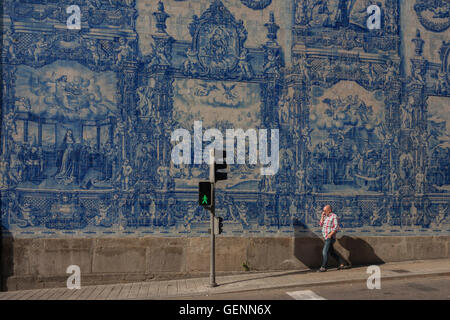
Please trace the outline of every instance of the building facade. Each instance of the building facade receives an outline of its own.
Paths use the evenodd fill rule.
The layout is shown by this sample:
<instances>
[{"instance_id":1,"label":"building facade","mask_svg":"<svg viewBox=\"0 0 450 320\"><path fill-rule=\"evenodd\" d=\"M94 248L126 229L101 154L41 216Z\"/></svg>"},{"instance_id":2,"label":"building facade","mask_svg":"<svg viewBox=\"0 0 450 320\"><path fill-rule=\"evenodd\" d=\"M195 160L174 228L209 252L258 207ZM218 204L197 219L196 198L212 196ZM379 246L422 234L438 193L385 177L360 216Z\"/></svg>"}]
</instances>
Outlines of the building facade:
<instances>
[{"instance_id":1,"label":"building facade","mask_svg":"<svg viewBox=\"0 0 450 320\"><path fill-rule=\"evenodd\" d=\"M260 175L260 164L230 165L229 179L218 183L216 214L224 218L224 232L218 242L219 270L236 271L246 262L255 269L272 269L316 265L320 234L318 223L322 206L331 204L342 224L340 249L353 263L448 256L450 251L450 117L450 8L447 1L364 0L162 0L45 0L5 1L3 8L1 166L2 279L9 287L32 286L37 280L64 275L66 266L77 263L93 282L106 273L125 281L130 274L140 278L168 273L179 274L207 271L209 213L198 205L198 181L208 179L208 164L175 165L171 159L175 144L171 134L180 127L194 133L194 121L202 121L203 129L215 128L224 133L229 129L279 130L279 170L274 176ZM374 3L380 7L381 29L367 29L368 7ZM80 7L81 29L68 28L71 4Z\"/></svg>"}]
</instances>

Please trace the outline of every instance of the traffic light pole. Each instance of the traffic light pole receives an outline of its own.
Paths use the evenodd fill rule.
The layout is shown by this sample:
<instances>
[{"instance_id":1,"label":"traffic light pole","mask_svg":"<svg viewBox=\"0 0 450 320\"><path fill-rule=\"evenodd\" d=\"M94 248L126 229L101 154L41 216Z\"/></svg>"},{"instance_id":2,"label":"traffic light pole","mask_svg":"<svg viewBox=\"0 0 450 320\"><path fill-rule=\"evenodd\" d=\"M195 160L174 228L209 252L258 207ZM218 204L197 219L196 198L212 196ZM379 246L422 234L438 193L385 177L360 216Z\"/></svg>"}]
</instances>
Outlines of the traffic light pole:
<instances>
[{"instance_id":1,"label":"traffic light pole","mask_svg":"<svg viewBox=\"0 0 450 320\"><path fill-rule=\"evenodd\" d=\"M215 280L215 231L214 233L215 227L215 207L214 202L210 210L211 212L210 217L211 215L210 224L211 231L210 238L211 251L210 260L210 287L216 287L217 285L216 281Z\"/></svg>"},{"instance_id":2,"label":"traffic light pole","mask_svg":"<svg viewBox=\"0 0 450 320\"><path fill-rule=\"evenodd\" d=\"M213 183L213 188L210 212L210 243L211 247L210 258L210 287L217 287L217 284L215 280L215 224L215 179L214 158L215 154L214 153L214 149L210 149L210 182Z\"/></svg>"}]
</instances>

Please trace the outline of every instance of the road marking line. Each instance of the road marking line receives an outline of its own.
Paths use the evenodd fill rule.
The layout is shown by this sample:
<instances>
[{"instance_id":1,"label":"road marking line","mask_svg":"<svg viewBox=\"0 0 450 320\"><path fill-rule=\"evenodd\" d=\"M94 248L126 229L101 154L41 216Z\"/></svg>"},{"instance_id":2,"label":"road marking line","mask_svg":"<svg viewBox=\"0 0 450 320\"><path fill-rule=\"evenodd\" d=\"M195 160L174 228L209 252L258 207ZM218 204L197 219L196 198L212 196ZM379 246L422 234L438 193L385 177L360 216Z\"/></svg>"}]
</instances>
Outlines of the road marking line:
<instances>
[{"instance_id":1,"label":"road marking line","mask_svg":"<svg viewBox=\"0 0 450 320\"><path fill-rule=\"evenodd\" d=\"M326 300L326 299L318 295L312 291L310 290L303 290L305 291L286 292L287 294L296 300Z\"/></svg>"}]
</instances>

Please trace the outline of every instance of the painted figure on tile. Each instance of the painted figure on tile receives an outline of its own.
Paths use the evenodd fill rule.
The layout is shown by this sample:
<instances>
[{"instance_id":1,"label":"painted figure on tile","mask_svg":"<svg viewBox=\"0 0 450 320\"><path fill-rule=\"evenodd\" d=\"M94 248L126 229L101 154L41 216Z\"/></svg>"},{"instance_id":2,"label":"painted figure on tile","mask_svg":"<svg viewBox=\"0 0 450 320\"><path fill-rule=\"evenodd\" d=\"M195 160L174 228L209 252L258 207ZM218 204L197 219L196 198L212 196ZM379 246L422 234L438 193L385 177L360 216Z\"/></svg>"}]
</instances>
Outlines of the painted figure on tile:
<instances>
[{"instance_id":1,"label":"painted figure on tile","mask_svg":"<svg viewBox=\"0 0 450 320\"><path fill-rule=\"evenodd\" d=\"M249 57L249 53L247 48L243 48L240 54L238 60L239 58L238 66L240 71L241 77L240 75L241 79L250 79L253 75L249 61L248 62Z\"/></svg>"},{"instance_id":2,"label":"painted figure on tile","mask_svg":"<svg viewBox=\"0 0 450 320\"><path fill-rule=\"evenodd\" d=\"M121 173L120 177L123 190L128 191L130 186L130 180L133 170L128 159L125 159L121 169Z\"/></svg>"},{"instance_id":3,"label":"painted figure on tile","mask_svg":"<svg viewBox=\"0 0 450 320\"><path fill-rule=\"evenodd\" d=\"M183 69L185 74L196 74L199 72L200 68L200 63L198 59L198 52L189 48L188 48L186 52L187 59L186 60L183 65Z\"/></svg>"},{"instance_id":4,"label":"painted figure on tile","mask_svg":"<svg viewBox=\"0 0 450 320\"><path fill-rule=\"evenodd\" d=\"M58 170L54 178L61 183L65 184L69 184L75 181L76 177L76 142L72 130L68 129L66 133L62 143L60 147L60 156L58 160Z\"/></svg>"},{"instance_id":5,"label":"painted figure on tile","mask_svg":"<svg viewBox=\"0 0 450 320\"><path fill-rule=\"evenodd\" d=\"M121 37L120 39L119 37L119 44L115 51L117 55L116 62L117 66L118 65L132 56L133 52L132 48L131 47L125 38Z\"/></svg>"},{"instance_id":6,"label":"painted figure on tile","mask_svg":"<svg viewBox=\"0 0 450 320\"><path fill-rule=\"evenodd\" d=\"M16 42L13 36L14 36L13 32L11 29L7 29L5 33L5 35L2 40L3 40L2 57L5 58L10 59L8 60L12 61L16 60Z\"/></svg>"}]
</instances>

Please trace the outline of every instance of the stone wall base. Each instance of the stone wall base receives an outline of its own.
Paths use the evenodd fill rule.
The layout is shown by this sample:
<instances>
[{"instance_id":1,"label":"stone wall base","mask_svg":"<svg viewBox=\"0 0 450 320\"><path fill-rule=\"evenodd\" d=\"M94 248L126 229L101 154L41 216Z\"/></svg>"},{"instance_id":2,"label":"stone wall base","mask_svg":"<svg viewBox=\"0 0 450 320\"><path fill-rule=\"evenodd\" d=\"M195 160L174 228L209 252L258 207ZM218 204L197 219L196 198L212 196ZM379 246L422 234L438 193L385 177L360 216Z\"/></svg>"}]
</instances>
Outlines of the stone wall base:
<instances>
[{"instance_id":1,"label":"stone wall base","mask_svg":"<svg viewBox=\"0 0 450 320\"><path fill-rule=\"evenodd\" d=\"M209 238L160 238L150 237L146 238L38 239L16 239L6 236L2 241L1 266L2 290L14 290L50 287L65 287L68 276L65 271L69 265L78 265L81 270L81 284L85 285L140 281L187 277L207 276L209 271ZM217 237L216 242L216 266L218 275L235 273L244 271L243 263L249 266L251 271L264 271L315 268L320 266L323 240L317 237L255 238L231 237ZM417 236L377 237L361 237L339 236L335 248L347 262L353 265L377 264L400 261L445 258L450 257L450 236L421 237ZM330 259L330 265L337 263Z\"/></svg>"}]
</instances>

